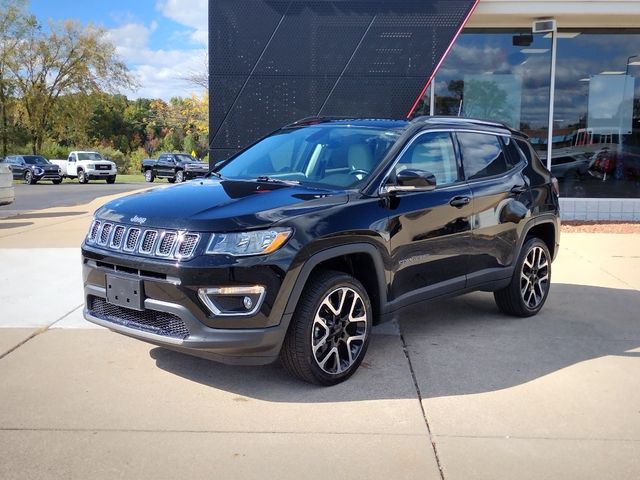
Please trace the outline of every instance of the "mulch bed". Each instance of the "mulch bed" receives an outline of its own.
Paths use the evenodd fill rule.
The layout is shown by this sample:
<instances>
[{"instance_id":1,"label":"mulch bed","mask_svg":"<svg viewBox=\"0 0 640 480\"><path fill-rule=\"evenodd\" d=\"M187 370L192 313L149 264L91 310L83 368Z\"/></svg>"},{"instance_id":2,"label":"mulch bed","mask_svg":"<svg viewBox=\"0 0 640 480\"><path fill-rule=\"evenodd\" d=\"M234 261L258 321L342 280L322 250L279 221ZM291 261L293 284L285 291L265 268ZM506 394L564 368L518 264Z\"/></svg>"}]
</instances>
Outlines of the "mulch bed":
<instances>
[{"instance_id":1,"label":"mulch bed","mask_svg":"<svg viewBox=\"0 0 640 480\"><path fill-rule=\"evenodd\" d=\"M640 223L616 221L563 221L561 229L562 232L575 233L614 233L625 234L640 233Z\"/></svg>"}]
</instances>

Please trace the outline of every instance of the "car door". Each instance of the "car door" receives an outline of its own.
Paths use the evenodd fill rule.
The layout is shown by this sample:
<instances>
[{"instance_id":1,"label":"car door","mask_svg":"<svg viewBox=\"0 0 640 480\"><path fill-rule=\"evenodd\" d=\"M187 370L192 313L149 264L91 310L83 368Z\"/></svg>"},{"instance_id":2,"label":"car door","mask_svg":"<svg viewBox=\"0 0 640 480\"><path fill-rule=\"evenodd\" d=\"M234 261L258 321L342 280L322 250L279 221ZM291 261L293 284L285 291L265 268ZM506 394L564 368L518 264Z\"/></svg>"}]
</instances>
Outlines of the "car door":
<instances>
[{"instance_id":1,"label":"car door","mask_svg":"<svg viewBox=\"0 0 640 480\"><path fill-rule=\"evenodd\" d=\"M71 153L68 158L67 165L67 175L70 176L77 176L77 157L75 153Z\"/></svg>"},{"instance_id":2,"label":"car door","mask_svg":"<svg viewBox=\"0 0 640 480\"><path fill-rule=\"evenodd\" d=\"M22 179L24 176L24 168L20 163L17 156L7 156L7 161L11 166L12 174L14 179Z\"/></svg>"},{"instance_id":3,"label":"car door","mask_svg":"<svg viewBox=\"0 0 640 480\"><path fill-rule=\"evenodd\" d=\"M173 177L173 162L172 155L168 155L164 154L166 155L161 155L158 161L158 168L159 176L166 177Z\"/></svg>"},{"instance_id":4,"label":"car door","mask_svg":"<svg viewBox=\"0 0 640 480\"><path fill-rule=\"evenodd\" d=\"M530 217L531 197L529 181L524 174L525 160L514 141L509 135L469 131L456 133L462 160L463 169L473 197L472 240L469 256L468 286L472 287L490 281L502 279L511 275L507 267L512 265L516 257L520 226Z\"/></svg>"},{"instance_id":5,"label":"car door","mask_svg":"<svg viewBox=\"0 0 640 480\"><path fill-rule=\"evenodd\" d=\"M436 188L430 191L416 192L399 192L390 197L389 237L390 255L393 260L390 299L399 306L465 288L467 265L467 254L471 232L470 220L472 212L471 191L463 180L451 133L447 131L427 131L419 134L410 142L400 155L390 174L389 181L393 182L394 175L406 168L432 172L436 179Z\"/></svg>"}]
</instances>

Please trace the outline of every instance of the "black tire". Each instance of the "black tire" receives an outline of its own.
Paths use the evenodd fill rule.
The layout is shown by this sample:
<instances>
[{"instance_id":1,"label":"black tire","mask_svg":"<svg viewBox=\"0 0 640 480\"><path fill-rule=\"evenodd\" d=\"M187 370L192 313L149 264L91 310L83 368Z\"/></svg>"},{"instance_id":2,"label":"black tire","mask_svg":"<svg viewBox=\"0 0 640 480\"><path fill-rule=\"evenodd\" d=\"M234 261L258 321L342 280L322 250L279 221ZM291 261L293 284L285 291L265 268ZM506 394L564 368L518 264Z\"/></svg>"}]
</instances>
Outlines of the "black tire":
<instances>
[{"instance_id":1,"label":"black tire","mask_svg":"<svg viewBox=\"0 0 640 480\"><path fill-rule=\"evenodd\" d=\"M538 313L545 303L550 289L551 273L551 257L547 246L540 238L533 237L526 240L516 263L515 269L510 283L507 287L494 292L494 298L497 305L502 312L510 315L522 317L529 317Z\"/></svg>"},{"instance_id":2,"label":"black tire","mask_svg":"<svg viewBox=\"0 0 640 480\"><path fill-rule=\"evenodd\" d=\"M155 177L152 170L151 169L147 169L144 173L145 181L149 183L151 183L154 181Z\"/></svg>"},{"instance_id":3,"label":"black tire","mask_svg":"<svg viewBox=\"0 0 640 480\"><path fill-rule=\"evenodd\" d=\"M372 309L367 292L358 280L345 273L327 270L318 272L310 277L299 300L280 353L281 362L291 374L309 383L328 386L337 384L349 378L357 369L365 356L371 335L372 321ZM343 308L335 315L336 304L340 304L341 294ZM334 311L330 310L326 302L333 306ZM317 323L316 317L323 323ZM357 318L353 318L354 311Z\"/></svg>"},{"instance_id":4,"label":"black tire","mask_svg":"<svg viewBox=\"0 0 640 480\"><path fill-rule=\"evenodd\" d=\"M32 171L31 170L27 170L25 173L24 179L26 184L33 185L37 183L37 179L34 176Z\"/></svg>"},{"instance_id":5,"label":"black tire","mask_svg":"<svg viewBox=\"0 0 640 480\"><path fill-rule=\"evenodd\" d=\"M85 173L82 169L80 169L77 171L77 175L78 181L80 184L86 184L89 182L87 177Z\"/></svg>"},{"instance_id":6,"label":"black tire","mask_svg":"<svg viewBox=\"0 0 640 480\"><path fill-rule=\"evenodd\" d=\"M182 170L178 170L175 175L175 182L177 183L181 183L185 181L184 171Z\"/></svg>"},{"instance_id":7,"label":"black tire","mask_svg":"<svg viewBox=\"0 0 640 480\"><path fill-rule=\"evenodd\" d=\"M116 175L111 176L107 177L106 182L108 184L114 184L116 181Z\"/></svg>"},{"instance_id":8,"label":"black tire","mask_svg":"<svg viewBox=\"0 0 640 480\"><path fill-rule=\"evenodd\" d=\"M176 181L176 179L172 177L173 178L167 178L167 181L170 183L175 183Z\"/></svg>"},{"instance_id":9,"label":"black tire","mask_svg":"<svg viewBox=\"0 0 640 480\"><path fill-rule=\"evenodd\" d=\"M52 180L52 183L56 185L58 185L62 183L62 179L55 179L57 180Z\"/></svg>"}]
</instances>

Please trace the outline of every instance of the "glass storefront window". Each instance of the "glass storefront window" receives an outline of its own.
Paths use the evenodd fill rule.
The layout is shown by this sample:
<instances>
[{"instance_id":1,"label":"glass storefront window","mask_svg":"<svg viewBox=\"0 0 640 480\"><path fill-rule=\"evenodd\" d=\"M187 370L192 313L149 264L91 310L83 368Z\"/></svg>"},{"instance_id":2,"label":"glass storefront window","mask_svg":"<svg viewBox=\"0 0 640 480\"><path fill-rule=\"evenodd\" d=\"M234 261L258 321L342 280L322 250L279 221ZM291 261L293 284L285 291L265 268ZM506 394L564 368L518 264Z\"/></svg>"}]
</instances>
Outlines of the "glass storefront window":
<instances>
[{"instance_id":1,"label":"glass storefront window","mask_svg":"<svg viewBox=\"0 0 640 480\"><path fill-rule=\"evenodd\" d=\"M568 197L599 197L640 198L640 78L640 30L599 30L561 31L558 36L556 86L554 110L552 171L559 180L562 195ZM532 36L527 30L487 30L467 29L459 38L434 80L434 115L468 116L500 121L527 134L542 160L546 163L547 151L551 39L549 34ZM430 93L429 89L416 114L430 114Z\"/></svg>"},{"instance_id":2,"label":"glass storefront window","mask_svg":"<svg viewBox=\"0 0 640 480\"><path fill-rule=\"evenodd\" d=\"M597 197L640 198L640 82L636 80L640 75L640 39L640 31L611 31L585 30L560 32L558 42L552 169L559 181L562 195L570 197Z\"/></svg>"}]
</instances>

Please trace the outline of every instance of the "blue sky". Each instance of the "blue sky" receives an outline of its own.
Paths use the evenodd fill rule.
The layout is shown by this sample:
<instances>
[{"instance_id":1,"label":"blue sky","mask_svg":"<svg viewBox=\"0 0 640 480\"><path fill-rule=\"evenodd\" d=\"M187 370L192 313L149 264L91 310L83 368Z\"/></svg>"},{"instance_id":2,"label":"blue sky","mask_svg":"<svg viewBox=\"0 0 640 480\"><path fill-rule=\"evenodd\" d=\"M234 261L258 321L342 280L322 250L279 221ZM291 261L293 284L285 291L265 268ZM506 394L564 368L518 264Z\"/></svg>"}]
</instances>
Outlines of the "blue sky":
<instances>
[{"instance_id":1,"label":"blue sky","mask_svg":"<svg viewBox=\"0 0 640 480\"><path fill-rule=\"evenodd\" d=\"M125 92L130 98L143 97L168 99L173 96L184 96L193 93L200 93L198 89L182 79L185 75L206 71L207 23L207 0L83 0L30 0L30 11L44 24L47 20L76 19L85 24L91 22L105 27L120 56L129 66L141 87L135 92Z\"/></svg>"}]
</instances>

